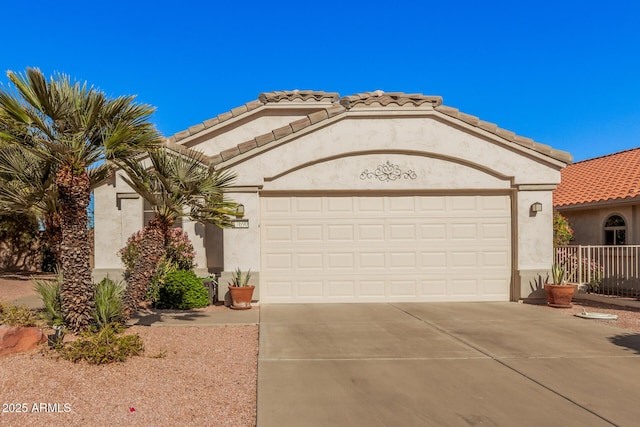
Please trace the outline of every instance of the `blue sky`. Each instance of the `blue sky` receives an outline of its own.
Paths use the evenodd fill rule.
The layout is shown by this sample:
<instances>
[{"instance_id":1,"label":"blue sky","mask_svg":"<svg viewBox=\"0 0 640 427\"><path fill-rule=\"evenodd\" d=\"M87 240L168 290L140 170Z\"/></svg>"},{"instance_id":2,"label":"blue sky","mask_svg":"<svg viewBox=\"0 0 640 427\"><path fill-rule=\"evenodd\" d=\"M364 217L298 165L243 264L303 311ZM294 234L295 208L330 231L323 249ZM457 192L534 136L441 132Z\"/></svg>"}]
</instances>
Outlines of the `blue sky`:
<instances>
[{"instance_id":1,"label":"blue sky","mask_svg":"<svg viewBox=\"0 0 640 427\"><path fill-rule=\"evenodd\" d=\"M111 1L36 1L3 3L3 43L0 49L0 82L7 84L5 70L24 71L27 66L37 66L47 74L57 71L89 82L112 96L137 93L139 101L158 107L153 119L162 134L170 135L258 97L259 92L296 89L336 91L343 95L380 89L442 96L445 104L572 154L575 161L640 146L640 2L615 0L609 2L546 0L532 2L480 1L328 1L321 2L261 1L227 2L183 0L179 2Z\"/></svg>"}]
</instances>

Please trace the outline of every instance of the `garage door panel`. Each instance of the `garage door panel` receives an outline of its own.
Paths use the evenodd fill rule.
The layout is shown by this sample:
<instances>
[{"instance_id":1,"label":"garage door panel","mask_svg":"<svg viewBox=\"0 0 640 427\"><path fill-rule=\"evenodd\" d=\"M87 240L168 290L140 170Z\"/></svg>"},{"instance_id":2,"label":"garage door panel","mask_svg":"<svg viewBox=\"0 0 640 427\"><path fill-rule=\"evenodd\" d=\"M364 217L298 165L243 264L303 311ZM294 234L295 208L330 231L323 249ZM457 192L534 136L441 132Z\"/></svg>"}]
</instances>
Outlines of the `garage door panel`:
<instances>
[{"instance_id":1,"label":"garage door panel","mask_svg":"<svg viewBox=\"0 0 640 427\"><path fill-rule=\"evenodd\" d=\"M324 270L324 253L297 253L296 256L296 265L295 265L298 270Z\"/></svg>"},{"instance_id":2,"label":"garage door panel","mask_svg":"<svg viewBox=\"0 0 640 427\"><path fill-rule=\"evenodd\" d=\"M355 289L355 280L343 280L331 279L327 281L328 298L342 298L347 297L351 299L356 296Z\"/></svg>"},{"instance_id":3,"label":"garage door panel","mask_svg":"<svg viewBox=\"0 0 640 427\"><path fill-rule=\"evenodd\" d=\"M301 242L306 242L317 243L323 241L323 229L322 225L318 224L312 224L308 225L299 225L295 228L297 240Z\"/></svg>"},{"instance_id":4,"label":"garage door panel","mask_svg":"<svg viewBox=\"0 0 640 427\"><path fill-rule=\"evenodd\" d=\"M415 240L417 236L415 224L389 224L389 239L392 241L403 241L407 240L411 241Z\"/></svg>"},{"instance_id":5,"label":"garage door panel","mask_svg":"<svg viewBox=\"0 0 640 427\"><path fill-rule=\"evenodd\" d=\"M359 298L384 298L386 290L386 285L385 281L381 280L359 280Z\"/></svg>"},{"instance_id":6,"label":"garage door panel","mask_svg":"<svg viewBox=\"0 0 640 427\"><path fill-rule=\"evenodd\" d=\"M390 298L396 298L400 297L407 298L415 298L416 294L416 280L390 280L389 293Z\"/></svg>"},{"instance_id":7,"label":"garage door panel","mask_svg":"<svg viewBox=\"0 0 640 427\"><path fill-rule=\"evenodd\" d=\"M281 302L438 301L508 300L511 274L510 197L506 196L436 196L368 197L348 196L326 197L262 197L261 238L262 263L261 270L261 299L265 302Z\"/></svg>"},{"instance_id":8,"label":"garage door panel","mask_svg":"<svg viewBox=\"0 0 640 427\"><path fill-rule=\"evenodd\" d=\"M330 241L353 242L355 233L354 232L355 225L347 224L342 224L338 225L327 225L327 239Z\"/></svg>"},{"instance_id":9,"label":"garage door panel","mask_svg":"<svg viewBox=\"0 0 640 427\"><path fill-rule=\"evenodd\" d=\"M332 271L339 270L354 270L355 266L354 254L350 252L343 252L341 253L330 253L327 255L328 263L328 270Z\"/></svg>"},{"instance_id":10,"label":"garage door panel","mask_svg":"<svg viewBox=\"0 0 640 427\"><path fill-rule=\"evenodd\" d=\"M385 257L386 259L386 254L383 252L362 252L358 253L359 259L358 267L368 270L384 270L386 266Z\"/></svg>"},{"instance_id":11,"label":"garage door panel","mask_svg":"<svg viewBox=\"0 0 640 427\"><path fill-rule=\"evenodd\" d=\"M467 278L465 279L455 279L451 280L451 288L453 296L474 296L478 294L478 279Z\"/></svg>"},{"instance_id":12,"label":"garage door panel","mask_svg":"<svg viewBox=\"0 0 640 427\"><path fill-rule=\"evenodd\" d=\"M270 253L265 256L264 260L265 264L265 268L269 270L279 270L290 271L293 265L292 258L293 260L293 254L287 253Z\"/></svg>"},{"instance_id":13,"label":"garage door panel","mask_svg":"<svg viewBox=\"0 0 640 427\"><path fill-rule=\"evenodd\" d=\"M389 268L393 269L416 268L416 256L415 252L391 252L388 257L389 261Z\"/></svg>"},{"instance_id":14,"label":"garage door panel","mask_svg":"<svg viewBox=\"0 0 640 427\"><path fill-rule=\"evenodd\" d=\"M359 224L357 226L358 232L357 236L359 241L372 241L385 242L385 226L382 224Z\"/></svg>"},{"instance_id":15,"label":"garage door panel","mask_svg":"<svg viewBox=\"0 0 640 427\"><path fill-rule=\"evenodd\" d=\"M477 224L456 223L450 225L450 239L457 240L478 240Z\"/></svg>"},{"instance_id":16,"label":"garage door panel","mask_svg":"<svg viewBox=\"0 0 640 427\"><path fill-rule=\"evenodd\" d=\"M441 297L447 297L447 283L446 279L442 278L438 279L422 280L420 282L420 296L428 298Z\"/></svg>"},{"instance_id":17,"label":"garage door panel","mask_svg":"<svg viewBox=\"0 0 640 427\"><path fill-rule=\"evenodd\" d=\"M302 280L298 282L298 297L305 298L313 298L320 299L324 298L324 287L322 281L310 281Z\"/></svg>"},{"instance_id":18,"label":"garage door panel","mask_svg":"<svg viewBox=\"0 0 640 427\"><path fill-rule=\"evenodd\" d=\"M423 224L419 226L420 233L419 234L419 238L424 241L442 241L446 240L447 228L445 224Z\"/></svg>"}]
</instances>

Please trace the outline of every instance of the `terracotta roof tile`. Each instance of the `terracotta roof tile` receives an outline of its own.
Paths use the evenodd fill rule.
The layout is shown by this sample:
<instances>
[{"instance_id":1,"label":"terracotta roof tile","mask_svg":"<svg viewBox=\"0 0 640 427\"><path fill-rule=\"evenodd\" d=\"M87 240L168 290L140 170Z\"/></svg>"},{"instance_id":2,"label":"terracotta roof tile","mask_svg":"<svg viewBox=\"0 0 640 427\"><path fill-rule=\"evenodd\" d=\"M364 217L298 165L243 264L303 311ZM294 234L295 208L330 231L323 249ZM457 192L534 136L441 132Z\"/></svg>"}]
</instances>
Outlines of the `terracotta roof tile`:
<instances>
[{"instance_id":1,"label":"terracotta roof tile","mask_svg":"<svg viewBox=\"0 0 640 427\"><path fill-rule=\"evenodd\" d=\"M442 98L438 96L427 96L420 94L408 94L401 92L384 92L379 90L374 92L368 92L342 97L339 103L346 108L349 109L359 105L372 106L386 106L391 104L395 104L399 106L404 106L408 104L415 107L425 104L429 104L434 107L442 104Z\"/></svg>"},{"instance_id":2,"label":"terracotta roof tile","mask_svg":"<svg viewBox=\"0 0 640 427\"><path fill-rule=\"evenodd\" d=\"M339 100L339 94L335 92L314 91L308 90L294 90L292 91L278 91L261 93L259 96L259 100L263 103L273 103L284 102L299 101L334 102Z\"/></svg>"},{"instance_id":3,"label":"terracotta roof tile","mask_svg":"<svg viewBox=\"0 0 640 427\"><path fill-rule=\"evenodd\" d=\"M258 136L253 139L256 141L257 146L261 146L266 144L275 140L275 136L273 132L269 132L269 133Z\"/></svg>"},{"instance_id":4,"label":"terracotta roof tile","mask_svg":"<svg viewBox=\"0 0 640 427\"><path fill-rule=\"evenodd\" d=\"M310 119L307 116L303 118L295 121L291 123L290 124L291 127L294 133L310 125L311 123Z\"/></svg>"},{"instance_id":5,"label":"terracotta roof tile","mask_svg":"<svg viewBox=\"0 0 640 427\"><path fill-rule=\"evenodd\" d=\"M289 125L285 125L272 131L275 137L275 139L280 139L293 133L293 128Z\"/></svg>"},{"instance_id":6,"label":"terracotta roof tile","mask_svg":"<svg viewBox=\"0 0 640 427\"><path fill-rule=\"evenodd\" d=\"M561 171L561 182L553 193L553 204L557 207L612 200L621 200L640 196L640 147L571 164Z\"/></svg>"}]
</instances>

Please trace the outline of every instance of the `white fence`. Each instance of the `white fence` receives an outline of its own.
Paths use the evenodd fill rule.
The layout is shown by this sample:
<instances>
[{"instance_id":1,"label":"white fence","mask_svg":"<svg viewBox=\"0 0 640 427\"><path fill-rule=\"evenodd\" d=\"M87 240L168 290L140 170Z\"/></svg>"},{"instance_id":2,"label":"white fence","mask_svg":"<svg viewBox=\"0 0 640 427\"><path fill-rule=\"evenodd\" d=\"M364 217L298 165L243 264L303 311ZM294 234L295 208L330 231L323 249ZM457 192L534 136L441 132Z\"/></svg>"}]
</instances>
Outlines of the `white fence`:
<instances>
[{"instance_id":1,"label":"white fence","mask_svg":"<svg viewBox=\"0 0 640 427\"><path fill-rule=\"evenodd\" d=\"M622 246L566 246L554 248L554 262L563 266L567 273L567 281L574 283L586 284L589 291L602 294L635 297L640 297L640 245L626 245Z\"/></svg>"}]
</instances>

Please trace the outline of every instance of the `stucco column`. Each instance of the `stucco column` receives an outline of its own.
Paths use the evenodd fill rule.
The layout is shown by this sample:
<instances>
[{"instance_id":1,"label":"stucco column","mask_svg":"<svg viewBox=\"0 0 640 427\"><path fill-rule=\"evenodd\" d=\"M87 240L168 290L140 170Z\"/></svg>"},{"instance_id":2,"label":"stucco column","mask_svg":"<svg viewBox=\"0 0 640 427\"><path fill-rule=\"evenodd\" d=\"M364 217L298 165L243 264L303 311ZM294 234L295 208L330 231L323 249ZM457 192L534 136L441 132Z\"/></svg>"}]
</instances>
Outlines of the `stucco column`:
<instances>
[{"instance_id":1,"label":"stucco column","mask_svg":"<svg viewBox=\"0 0 640 427\"><path fill-rule=\"evenodd\" d=\"M187 217L183 217L182 222L182 228L184 232L186 232L194 248L195 254L194 262L196 263L195 272L199 277L207 277L208 275L207 255L205 237L205 228L204 224L192 221Z\"/></svg>"},{"instance_id":2,"label":"stucco column","mask_svg":"<svg viewBox=\"0 0 640 427\"><path fill-rule=\"evenodd\" d=\"M513 296L515 300L531 298L544 298L543 286L553 261L553 214L552 191L546 186L540 186L529 190L521 190L517 192L517 199L515 209L516 231L516 255L515 276L516 282ZM534 203L542 203L542 210L538 212L532 212L531 207Z\"/></svg>"}]
</instances>

